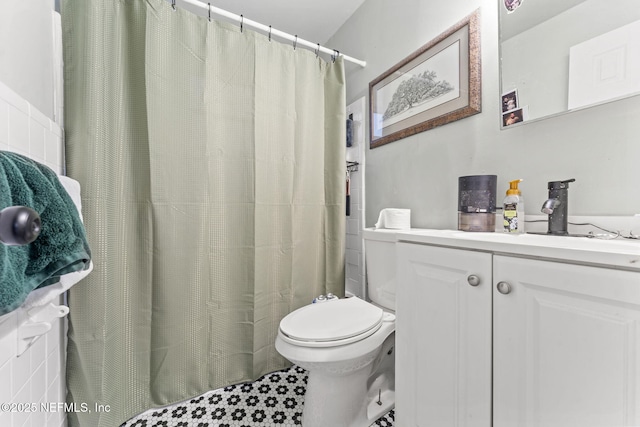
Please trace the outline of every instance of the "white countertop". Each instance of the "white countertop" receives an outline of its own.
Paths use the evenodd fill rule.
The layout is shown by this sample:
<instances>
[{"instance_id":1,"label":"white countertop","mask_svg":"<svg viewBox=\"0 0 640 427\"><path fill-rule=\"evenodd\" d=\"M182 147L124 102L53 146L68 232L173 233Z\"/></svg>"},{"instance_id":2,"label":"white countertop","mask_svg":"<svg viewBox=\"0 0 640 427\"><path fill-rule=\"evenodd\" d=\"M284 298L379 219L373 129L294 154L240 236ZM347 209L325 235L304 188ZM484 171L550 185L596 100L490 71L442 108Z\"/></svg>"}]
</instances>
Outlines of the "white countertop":
<instances>
[{"instance_id":1,"label":"white countertop","mask_svg":"<svg viewBox=\"0 0 640 427\"><path fill-rule=\"evenodd\" d=\"M588 264L628 270L640 271L640 240L622 239L607 240L595 238L523 234L514 235L496 232L468 232L453 230L416 229L397 230L396 241L443 246L464 249L492 252L498 254L514 255L584 264Z\"/></svg>"}]
</instances>

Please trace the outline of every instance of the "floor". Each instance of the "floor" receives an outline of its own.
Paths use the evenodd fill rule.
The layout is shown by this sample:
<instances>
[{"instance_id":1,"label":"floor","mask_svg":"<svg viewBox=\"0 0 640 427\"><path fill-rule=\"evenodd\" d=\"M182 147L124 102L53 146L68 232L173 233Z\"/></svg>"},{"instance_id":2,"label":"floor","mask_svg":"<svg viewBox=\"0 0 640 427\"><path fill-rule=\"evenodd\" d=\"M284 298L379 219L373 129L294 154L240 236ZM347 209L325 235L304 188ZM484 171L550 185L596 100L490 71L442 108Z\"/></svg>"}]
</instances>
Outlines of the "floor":
<instances>
[{"instance_id":1,"label":"floor","mask_svg":"<svg viewBox=\"0 0 640 427\"><path fill-rule=\"evenodd\" d=\"M121 427L260 427L275 426L290 427L302 425L302 411L307 379L307 372L300 367L294 366L288 369L267 374L254 382L229 386L222 389L210 391L194 399L156 410L150 410L124 423ZM394 426L394 412L393 410L374 422L371 426L390 427Z\"/></svg>"}]
</instances>

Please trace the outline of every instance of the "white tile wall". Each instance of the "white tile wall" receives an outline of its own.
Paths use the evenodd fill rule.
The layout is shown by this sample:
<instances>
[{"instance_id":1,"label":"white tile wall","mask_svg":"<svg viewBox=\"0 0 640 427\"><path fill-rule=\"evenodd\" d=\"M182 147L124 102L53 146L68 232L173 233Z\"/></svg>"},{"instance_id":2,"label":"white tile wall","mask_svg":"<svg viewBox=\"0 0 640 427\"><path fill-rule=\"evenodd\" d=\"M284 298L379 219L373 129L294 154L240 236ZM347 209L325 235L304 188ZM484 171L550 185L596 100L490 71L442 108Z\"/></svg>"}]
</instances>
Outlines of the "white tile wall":
<instances>
[{"instance_id":1,"label":"white tile wall","mask_svg":"<svg viewBox=\"0 0 640 427\"><path fill-rule=\"evenodd\" d=\"M65 353L65 338L66 319L55 319L50 331L35 341L24 353L19 356L17 347L19 322L23 317L16 311L0 317L0 426L23 427L55 427L67 425L64 412L42 410L41 403L56 403L65 401L65 377L64 373ZM0 150L11 151L26 155L41 163L45 164L58 173L63 173L62 140L62 132L59 126L36 109L0 81ZM13 404L14 412L6 411L6 403Z\"/></svg>"},{"instance_id":2,"label":"white tile wall","mask_svg":"<svg viewBox=\"0 0 640 427\"><path fill-rule=\"evenodd\" d=\"M347 161L359 162L358 170L351 173L350 199L351 203L350 216L347 217L345 246L346 250L345 283L346 293L366 299L365 279L364 246L362 235L362 229L364 225L364 177L365 167L364 163L365 137L365 101L364 97L347 106L347 115L352 115L354 132L353 145L347 148L346 157Z\"/></svg>"}]
</instances>

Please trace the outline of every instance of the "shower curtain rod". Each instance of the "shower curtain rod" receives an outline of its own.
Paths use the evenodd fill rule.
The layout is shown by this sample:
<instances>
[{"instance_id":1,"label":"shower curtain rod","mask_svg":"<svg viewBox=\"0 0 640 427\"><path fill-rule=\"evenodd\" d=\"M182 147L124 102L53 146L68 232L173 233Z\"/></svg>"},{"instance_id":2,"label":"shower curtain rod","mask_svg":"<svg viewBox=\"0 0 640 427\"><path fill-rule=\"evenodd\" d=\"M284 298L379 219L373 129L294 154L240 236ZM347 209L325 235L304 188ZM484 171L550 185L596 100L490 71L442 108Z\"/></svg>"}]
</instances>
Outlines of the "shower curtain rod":
<instances>
[{"instance_id":1,"label":"shower curtain rod","mask_svg":"<svg viewBox=\"0 0 640 427\"><path fill-rule=\"evenodd\" d=\"M294 46L301 45L314 50L332 55L339 54L345 60L356 64L362 67L366 67L366 61L360 60L343 54L338 51L321 46L317 43L313 43L295 36L243 17L243 16L234 14L225 10L215 7L197 0L180 0L182 2L204 10L206 16L212 14L228 18L244 26L251 27L293 42ZM170 0L175 9L176 0Z\"/></svg>"}]
</instances>

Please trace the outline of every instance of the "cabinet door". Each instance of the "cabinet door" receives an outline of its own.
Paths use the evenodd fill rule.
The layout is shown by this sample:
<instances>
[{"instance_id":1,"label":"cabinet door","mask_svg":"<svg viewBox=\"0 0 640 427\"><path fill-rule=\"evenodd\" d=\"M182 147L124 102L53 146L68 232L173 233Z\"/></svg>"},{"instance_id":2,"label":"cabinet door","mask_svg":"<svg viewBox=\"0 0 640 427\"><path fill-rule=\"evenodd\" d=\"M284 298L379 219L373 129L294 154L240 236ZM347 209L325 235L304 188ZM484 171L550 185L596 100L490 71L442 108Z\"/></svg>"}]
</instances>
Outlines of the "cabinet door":
<instances>
[{"instance_id":1,"label":"cabinet door","mask_svg":"<svg viewBox=\"0 0 640 427\"><path fill-rule=\"evenodd\" d=\"M640 426L640 273L499 256L494 256L494 427L535 426L545 427ZM500 289L507 294L498 292L497 282L505 282Z\"/></svg>"},{"instance_id":2,"label":"cabinet door","mask_svg":"<svg viewBox=\"0 0 640 427\"><path fill-rule=\"evenodd\" d=\"M396 355L396 419L399 426L487 427L491 425L491 254L406 243L398 243L398 257Z\"/></svg>"}]
</instances>

